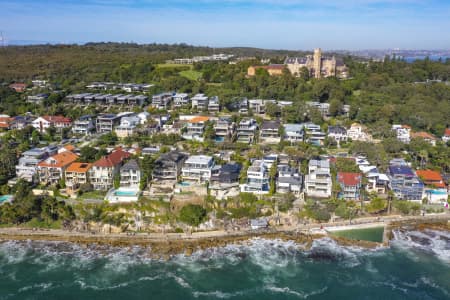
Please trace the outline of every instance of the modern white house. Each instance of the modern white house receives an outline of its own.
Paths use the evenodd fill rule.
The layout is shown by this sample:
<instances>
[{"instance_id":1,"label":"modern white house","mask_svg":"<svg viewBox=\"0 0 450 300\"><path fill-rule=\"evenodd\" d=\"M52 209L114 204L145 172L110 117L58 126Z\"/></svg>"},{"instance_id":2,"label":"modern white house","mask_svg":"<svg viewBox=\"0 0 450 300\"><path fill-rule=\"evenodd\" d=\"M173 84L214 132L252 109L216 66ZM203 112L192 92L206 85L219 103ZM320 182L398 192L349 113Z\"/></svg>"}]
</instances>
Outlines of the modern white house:
<instances>
[{"instance_id":1,"label":"modern white house","mask_svg":"<svg viewBox=\"0 0 450 300\"><path fill-rule=\"evenodd\" d=\"M189 120L185 127L186 131L183 135L183 139L184 138L188 140L193 140L202 141L204 140L203 136L206 126L206 122L210 121L209 120L209 117L203 116L199 116L193 118Z\"/></svg>"},{"instance_id":2,"label":"modern white house","mask_svg":"<svg viewBox=\"0 0 450 300\"><path fill-rule=\"evenodd\" d=\"M324 145L324 142L326 137L326 133L322 132L320 125L315 124L310 122L306 123L301 124L304 126L306 134L306 139L308 143L318 146L320 146Z\"/></svg>"},{"instance_id":3,"label":"modern white house","mask_svg":"<svg viewBox=\"0 0 450 300\"><path fill-rule=\"evenodd\" d=\"M165 92L167 93L162 93L155 95L152 96L152 101L151 106L158 109L167 109L172 99L172 96L173 94L169 92Z\"/></svg>"},{"instance_id":4,"label":"modern white house","mask_svg":"<svg viewBox=\"0 0 450 300\"><path fill-rule=\"evenodd\" d=\"M258 126L255 120L250 118L243 118L239 123L237 130L237 142L246 143L248 144L253 142L255 138L255 134L257 129L258 129Z\"/></svg>"},{"instance_id":5,"label":"modern white house","mask_svg":"<svg viewBox=\"0 0 450 300\"><path fill-rule=\"evenodd\" d=\"M31 125L35 128L41 132L43 132L50 127L54 127L60 129L70 127L72 124L72 120L63 116L43 116L41 117L36 118L38 119L33 120Z\"/></svg>"},{"instance_id":6,"label":"modern white house","mask_svg":"<svg viewBox=\"0 0 450 300\"><path fill-rule=\"evenodd\" d=\"M208 109L209 101L209 97L204 94L196 94L195 96L191 98L192 105L192 109L196 109L200 111L205 111Z\"/></svg>"},{"instance_id":7,"label":"modern white house","mask_svg":"<svg viewBox=\"0 0 450 300\"><path fill-rule=\"evenodd\" d=\"M220 105L218 96L212 96L214 97L210 97L208 105L208 111L211 113L215 113L220 111Z\"/></svg>"},{"instance_id":8,"label":"modern white house","mask_svg":"<svg viewBox=\"0 0 450 300\"><path fill-rule=\"evenodd\" d=\"M189 105L190 101L189 95L186 93L177 93L172 96L173 106L176 108L185 107Z\"/></svg>"},{"instance_id":9,"label":"modern white house","mask_svg":"<svg viewBox=\"0 0 450 300\"><path fill-rule=\"evenodd\" d=\"M241 192L253 193L256 194L267 194L269 191L269 172L270 166L262 160L255 160L252 164L247 171L247 182L240 185Z\"/></svg>"},{"instance_id":10,"label":"modern white house","mask_svg":"<svg viewBox=\"0 0 450 300\"><path fill-rule=\"evenodd\" d=\"M140 124L141 120L138 116L125 116L127 117L122 117L120 121L120 125L116 127L115 128L114 130L117 136L117 137L122 138L130 136L134 134L136 130L136 127Z\"/></svg>"},{"instance_id":11,"label":"modern white house","mask_svg":"<svg viewBox=\"0 0 450 300\"><path fill-rule=\"evenodd\" d=\"M214 128L217 142L218 141L223 141L232 137L234 133L235 129L235 124L231 122L231 120L227 118L219 118L214 124Z\"/></svg>"},{"instance_id":12,"label":"modern white house","mask_svg":"<svg viewBox=\"0 0 450 300\"><path fill-rule=\"evenodd\" d=\"M277 166L277 170L278 174L276 184L276 193L289 193L300 194L302 190L302 175L295 169L289 166L290 165L281 164Z\"/></svg>"},{"instance_id":13,"label":"modern white house","mask_svg":"<svg viewBox=\"0 0 450 300\"><path fill-rule=\"evenodd\" d=\"M264 121L262 124L260 132L260 137L259 142L263 143L272 144L278 144L281 140L280 131L280 127L281 125L279 121Z\"/></svg>"},{"instance_id":14,"label":"modern white house","mask_svg":"<svg viewBox=\"0 0 450 300\"><path fill-rule=\"evenodd\" d=\"M372 141L372 136L366 132L366 128L362 125L358 123L353 123L349 129L347 131L348 138L349 138L354 141L363 141L368 142Z\"/></svg>"},{"instance_id":15,"label":"modern white house","mask_svg":"<svg viewBox=\"0 0 450 300\"><path fill-rule=\"evenodd\" d=\"M312 197L327 198L332 195L332 180L330 170L330 164L328 159L326 160L309 160L308 171L309 174L305 176L305 191L307 195Z\"/></svg>"},{"instance_id":16,"label":"modern white house","mask_svg":"<svg viewBox=\"0 0 450 300\"><path fill-rule=\"evenodd\" d=\"M293 143L302 142L304 139L305 131L304 133L304 128L302 124L284 124L284 140Z\"/></svg>"},{"instance_id":17,"label":"modern white house","mask_svg":"<svg viewBox=\"0 0 450 300\"><path fill-rule=\"evenodd\" d=\"M329 126L328 129L328 138L334 139L337 142L343 142L347 141L348 137L346 128L345 128L341 126Z\"/></svg>"},{"instance_id":18,"label":"modern white house","mask_svg":"<svg viewBox=\"0 0 450 300\"><path fill-rule=\"evenodd\" d=\"M139 189L141 178L141 171L139 166L136 160L132 159L123 165L120 169L120 187L124 187L128 188Z\"/></svg>"},{"instance_id":19,"label":"modern white house","mask_svg":"<svg viewBox=\"0 0 450 300\"><path fill-rule=\"evenodd\" d=\"M83 135L87 135L95 131L95 119L93 116L89 115L83 115L85 116L81 116L78 120L74 121L72 128L72 132L75 134Z\"/></svg>"},{"instance_id":20,"label":"modern white house","mask_svg":"<svg viewBox=\"0 0 450 300\"><path fill-rule=\"evenodd\" d=\"M392 126L392 130L395 131L397 138L400 142L402 142L406 144L409 144L411 137L411 127L407 125L401 125L395 124L393 125Z\"/></svg>"},{"instance_id":21,"label":"modern white house","mask_svg":"<svg viewBox=\"0 0 450 300\"><path fill-rule=\"evenodd\" d=\"M181 176L183 180L190 181L205 182L210 180L214 167L215 169L215 164L214 160L212 156L200 155L192 155L185 161L181 170Z\"/></svg>"},{"instance_id":22,"label":"modern white house","mask_svg":"<svg viewBox=\"0 0 450 300\"><path fill-rule=\"evenodd\" d=\"M46 158L48 157L48 153L45 148L35 148L24 152L20 158L18 163L15 167L16 171L16 175L18 179L23 179L29 182L33 182L37 181L37 165Z\"/></svg>"}]
</instances>

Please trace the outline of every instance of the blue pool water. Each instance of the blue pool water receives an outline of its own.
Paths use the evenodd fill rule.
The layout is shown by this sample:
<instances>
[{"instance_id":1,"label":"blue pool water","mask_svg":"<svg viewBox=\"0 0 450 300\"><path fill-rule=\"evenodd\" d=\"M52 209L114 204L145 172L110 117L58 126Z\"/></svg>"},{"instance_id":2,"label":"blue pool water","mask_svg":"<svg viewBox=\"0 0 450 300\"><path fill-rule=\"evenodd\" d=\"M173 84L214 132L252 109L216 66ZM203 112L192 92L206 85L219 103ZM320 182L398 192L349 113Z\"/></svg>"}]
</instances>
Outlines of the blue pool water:
<instances>
[{"instance_id":1,"label":"blue pool water","mask_svg":"<svg viewBox=\"0 0 450 300\"><path fill-rule=\"evenodd\" d=\"M12 197L12 195L3 195L1 196L0 197L0 203L2 203L11 199Z\"/></svg>"},{"instance_id":2,"label":"blue pool water","mask_svg":"<svg viewBox=\"0 0 450 300\"><path fill-rule=\"evenodd\" d=\"M190 183L188 182L180 182L179 185L184 186L190 186Z\"/></svg>"},{"instance_id":3,"label":"blue pool water","mask_svg":"<svg viewBox=\"0 0 450 300\"><path fill-rule=\"evenodd\" d=\"M135 196L136 194L136 192L134 191L128 191L118 190L114 192L114 195L117 196Z\"/></svg>"},{"instance_id":4,"label":"blue pool water","mask_svg":"<svg viewBox=\"0 0 450 300\"><path fill-rule=\"evenodd\" d=\"M215 140L217 142L223 142L224 141L224 137L216 137Z\"/></svg>"},{"instance_id":5,"label":"blue pool water","mask_svg":"<svg viewBox=\"0 0 450 300\"><path fill-rule=\"evenodd\" d=\"M442 190L432 190L431 189L430 194L437 195L443 195L447 194L447 192Z\"/></svg>"}]
</instances>

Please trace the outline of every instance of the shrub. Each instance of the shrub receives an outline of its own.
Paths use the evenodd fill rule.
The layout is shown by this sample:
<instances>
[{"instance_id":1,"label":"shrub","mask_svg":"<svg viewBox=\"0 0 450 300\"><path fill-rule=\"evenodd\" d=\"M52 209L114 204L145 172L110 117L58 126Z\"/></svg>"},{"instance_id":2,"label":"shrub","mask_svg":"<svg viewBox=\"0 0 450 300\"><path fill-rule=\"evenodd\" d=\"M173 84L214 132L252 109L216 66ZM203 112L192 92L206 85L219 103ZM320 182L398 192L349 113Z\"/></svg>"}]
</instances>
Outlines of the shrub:
<instances>
[{"instance_id":1,"label":"shrub","mask_svg":"<svg viewBox=\"0 0 450 300\"><path fill-rule=\"evenodd\" d=\"M203 222L206 218L206 209L199 205L190 204L183 207L180 212L180 216L179 216L181 221L192 226L197 226Z\"/></svg>"}]
</instances>

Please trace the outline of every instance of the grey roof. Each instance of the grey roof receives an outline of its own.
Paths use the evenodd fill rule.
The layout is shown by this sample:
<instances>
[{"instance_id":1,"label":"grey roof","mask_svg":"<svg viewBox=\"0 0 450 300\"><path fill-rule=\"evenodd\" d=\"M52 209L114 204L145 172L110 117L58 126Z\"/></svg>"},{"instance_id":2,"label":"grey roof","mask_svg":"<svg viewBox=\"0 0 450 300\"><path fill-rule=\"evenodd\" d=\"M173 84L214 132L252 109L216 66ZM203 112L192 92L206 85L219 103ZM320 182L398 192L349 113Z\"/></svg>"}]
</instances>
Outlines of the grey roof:
<instances>
[{"instance_id":1,"label":"grey roof","mask_svg":"<svg viewBox=\"0 0 450 300\"><path fill-rule=\"evenodd\" d=\"M156 163L162 163L165 161L169 161L177 163L186 159L187 159L187 155L181 152L177 151L170 151L170 152L163 154L156 160Z\"/></svg>"},{"instance_id":2,"label":"grey roof","mask_svg":"<svg viewBox=\"0 0 450 300\"><path fill-rule=\"evenodd\" d=\"M340 126L329 126L328 129L328 133L339 134L346 134L347 132L347 131L344 127Z\"/></svg>"},{"instance_id":3,"label":"grey roof","mask_svg":"<svg viewBox=\"0 0 450 300\"><path fill-rule=\"evenodd\" d=\"M278 183L287 183L293 185L300 185L302 184L302 180L301 176L297 177L280 177L276 180L278 180Z\"/></svg>"},{"instance_id":4,"label":"grey roof","mask_svg":"<svg viewBox=\"0 0 450 300\"><path fill-rule=\"evenodd\" d=\"M310 160L309 162L309 166L316 166L320 168L330 168L330 165L329 160Z\"/></svg>"},{"instance_id":5,"label":"grey roof","mask_svg":"<svg viewBox=\"0 0 450 300\"><path fill-rule=\"evenodd\" d=\"M122 166L121 171L135 170L139 171L140 169L138 164L136 160L131 160L126 163L126 164Z\"/></svg>"},{"instance_id":6,"label":"grey roof","mask_svg":"<svg viewBox=\"0 0 450 300\"><path fill-rule=\"evenodd\" d=\"M264 130L269 129L273 129L278 130L278 129L280 126L280 122L278 121L264 121L262 125L262 128L260 129Z\"/></svg>"}]
</instances>

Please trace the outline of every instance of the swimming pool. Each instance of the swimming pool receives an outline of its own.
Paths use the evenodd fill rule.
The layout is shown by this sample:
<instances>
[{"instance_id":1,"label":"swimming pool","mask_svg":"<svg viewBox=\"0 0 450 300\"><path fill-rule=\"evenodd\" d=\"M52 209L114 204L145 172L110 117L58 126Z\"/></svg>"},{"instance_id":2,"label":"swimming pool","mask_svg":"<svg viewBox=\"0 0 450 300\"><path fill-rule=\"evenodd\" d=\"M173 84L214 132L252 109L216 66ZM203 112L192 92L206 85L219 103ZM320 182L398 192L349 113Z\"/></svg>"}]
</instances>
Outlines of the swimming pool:
<instances>
[{"instance_id":1,"label":"swimming pool","mask_svg":"<svg viewBox=\"0 0 450 300\"><path fill-rule=\"evenodd\" d=\"M433 195L445 195L448 193L444 190L430 190L429 193Z\"/></svg>"},{"instance_id":2,"label":"swimming pool","mask_svg":"<svg viewBox=\"0 0 450 300\"><path fill-rule=\"evenodd\" d=\"M139 192L135 191L121 190L116 190L114 193L115 196L137 196L135 195Z\"/></svg>"},{"instance_id":3,"label":"swimming pool","mask_svg":"<svg viewBox=\"0 0 450 300\"><path fill-rule=\"evenodd\" d=\"M182 186L190 186L190 183L188 182L180 182L179 185Z\"/></svg>"},{"instance_id":4,"label":"swimming pool","mask_svg":"<svg viewBox=\"0 0 450 300\"><path fill-rule=\"evenodd\" d=\"M225 138L224 140L224 137L215 137L215 141L218 142L224 142Z\"/></svg>"},{"instance_id":5,"label":"swimming pool","mask_svg":"<svg viewBox=\"0 0 450 300\"><path fill-rule=\"evenodd\" d=\"M11 200L13 196L11 195L3 195L1 196L0 197L0 204L7 201Z\"/></svg>"},{"instance_id":6,"label":"swimming pool","mask_svg":"<svg viewBox=\"0 0 450 300\"><path fill-rule=\"evenodd\" d=\"M112 189L108 191L107 195L105 196L105 200L109 201L110 203L127 202L131 202L138 201L141 192L137 189L129 188L122 188L122 187L116 190Z\"/></svg>"}]
</instances>

